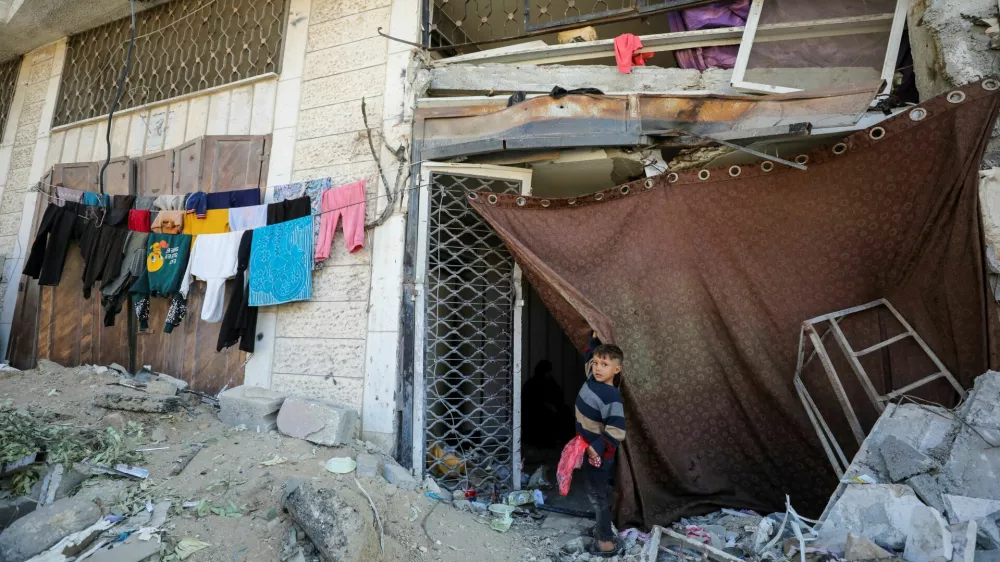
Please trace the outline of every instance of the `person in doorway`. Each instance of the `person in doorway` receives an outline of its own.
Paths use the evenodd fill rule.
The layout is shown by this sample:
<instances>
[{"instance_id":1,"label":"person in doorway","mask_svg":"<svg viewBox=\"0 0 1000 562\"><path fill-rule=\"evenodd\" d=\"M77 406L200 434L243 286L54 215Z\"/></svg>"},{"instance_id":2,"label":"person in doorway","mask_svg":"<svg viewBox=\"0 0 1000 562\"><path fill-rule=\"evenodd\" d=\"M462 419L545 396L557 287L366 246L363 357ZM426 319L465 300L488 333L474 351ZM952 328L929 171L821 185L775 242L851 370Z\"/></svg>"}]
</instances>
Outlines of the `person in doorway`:
<instances>
[{"instance_id":1,"label":"person in doorway","mask_svg":"<svg viewBox=\"0 0 1000 562\"><path fill-rule=\"evenodd\" d=\"M588 551L593 555L609 558L620 554L622 549L612 527L610 510L611 478L616 451L625 437L625 418L621 394L618 388L623 367L624 353L617 345L601 344L595 332L592 337L585 357L590 375L578 394L575 411L577 433L587 442L587 461L582 468L588 491L588 498L595 511L596 521L594 532L596 542Z\"/></svg>"},{"instance_id":2,"label":"person in doorway","mask_svg":"<svg viewBox=\"0 0 1000 562\"><path fill-rule=\"evenodd\" d=\"M536 363L532 376L525 384L522 391L522 399L525 427L545 428L549 431L532 431L526 436L530 444L541 447L557 445L565 439L565 431L555 431L556 427L562 429L568 418L569 408L563 398L563 390L552 375L553 367L551 362L543 359Z\"/></svg>"}]
</instances>

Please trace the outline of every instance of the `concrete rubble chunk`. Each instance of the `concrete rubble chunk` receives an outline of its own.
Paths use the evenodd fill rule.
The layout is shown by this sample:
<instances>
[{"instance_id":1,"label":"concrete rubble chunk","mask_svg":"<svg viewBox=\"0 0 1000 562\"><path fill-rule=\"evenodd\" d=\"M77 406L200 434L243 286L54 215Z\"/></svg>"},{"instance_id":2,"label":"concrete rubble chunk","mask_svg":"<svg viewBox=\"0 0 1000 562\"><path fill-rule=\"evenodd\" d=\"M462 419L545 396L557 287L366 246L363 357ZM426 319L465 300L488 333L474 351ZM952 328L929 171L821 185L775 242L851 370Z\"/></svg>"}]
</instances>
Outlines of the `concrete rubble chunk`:
<instances>
[{"instance_id":1,"label":"concrete rubble chunk","mask_svg":"<svg viewBox=\"0 0 1000 562\"><path fill-rule=\"evenodd\" d=\"M866 538L885 548L897 551L904 549L910 527L910 519L914 509L926 507L908 486L895 484L849 484L833 506L820 530L821 537L849 531Z\"/></svg>"},{"instance_id":2,"label":"concrete rubble chunk","mask_svg":"<svg viewBox=\"0 0 1000 562\"><path fill-rule=\"evenodd\" d=\"M406 490L414 490L418 485L417 481L407 469L393 462L386 462L383 471L383 476L388 482L397 486L398 488Z\"/></svg>"},{"instance_id":3,"label":"concrete rubble chunk","mask_svg":"<svg viewBox=\"0 0 1000 562\"><path fill-rule=\"evenodd\" d=\"M879 449L888 471L891 480L896 483L901 482L909 478L926 473L938 468L937 463L928 456L922 453L914 447L893 435L888 435L883 440Z\"/></svg>"},{"instance_id":4,"label":"concrete rubble chunk","mask_svg":"<svg viewBox=\"0 0 1000 562\"><path fill-rule=\"evenodd\" d=\"M157 373L157 378L156 380L169 383L177 387L179 391L183 391L188 389L189 385L186 381L179 379L163 373Z\"/></svg>"},{"instance_id":5,"label":"concrete rubble chunk","mask_svg":"<svg viewBox=\"0 0 1000 562\"><path fill-rule=\"evenodd\" d=\"M921 474L908 479L905 483L912 488L920 500L929 506L934 508L943 513L947 511L943 500L944 488L939 475L929 474Z\"/></svg>"},{"instance_id":6,"label":"concrete rubble chunk","mask_svg":"<svg viewBox=\"0 0 1000 562\"><path fill-rule=\"evenodd\" d=\"M250 387L241 385L227 390L218 395L220 410L219 419L225 424L231 426L242 426L260 433L265 433L276 427L278 412L287 397L283 394L258 387Z\"/></svg>"},{"instance_id":7,"label":"concrete rubble chunk","mask_svg":"<svg viewBox=\"0 0 1000 562\"><path fill-rule=\"evenodd\" d=\"M63 366L53 361L46 359L39 359L37 363L37 368L41 373L49 374L59 372L65 368Z\"/></svg>"},{"instance_id":8,"label":"concrete rubble chunk","mask_svg":"<svg viewBox=\"0 0 1000 562\"><path fill-rule=\"evenodd\" d=\"M150 540L142 541L137 535L133 535L119 545L112 549L103 548L92 556L87 558L87 562L141 562L145 561L150 557L158 553L160 549L160 543L156 536Z\"/></svg>"},{"instance_id":9,"label":"concrete rubble chunk","mask_svg":"<svg viewBox=\"0 0 1000 562\"><path fill-rule=\"evenodd\" d=\"M176 396L169 396L155 395L143 392L109 392L95 396L94 404L107 409L151 413L171 413L180 410L180 399Z\"/></svg>"},{"instance_id":10,"label":"concrete rubble chunk","mask_svg":"<svg viewBox=\"0 0 1000 562\"><path fill-rule=\"evenodd\" d=\"M894 555L866 538L852 533L848 533L844 549L845 550L844 557L848 562L856 562L892 558Z\"/></svg>"},{"instance_id":11,"label":"concrete rubble chunk","mask_svg":"<svg viewBox=\"0 0 1000 562\"><path fill-rule=\"evenodd\" d=\"M968 521L947 527L952 536L953 552L951 562L973 562L976 546L978 527L976 521Z\"/></svg>"},{"instance_id":12,"label":"concrete rubble chunk","mask_svg":"<svg viewBox=\"0 0 1000 562\"><path fill-rule=\"evenodd\" d=\"M357 462L356 473L359 477L375 478L378 474L378 467L380 459L377 455L362 453L357 455L356 464Z\"/></svg>"},{"instance_id":13,"label":"concrete rubble chunk","mask_svg":"<svg viewBox=\"0 0 1000 562\"><path fill-rule=\"evenodd\" d=\"M277 417L277 428L283 434L327 446L335 446L351 442L356 437L359 421L359 414L354 408L316 400L294 397L289 397L283 403Z\"/></svg>"},{"instance_id":14,"label":"concrete rubble chunk","mask_svg":"<svg viewBox=\"0 0 1000 562\"><path fill-rule=\"evenodd\" d=\"M996 500L969 497L947 494L943 496L950 522L954 524L973 520L988 516L995 512L1000 511L1000 501Z\"/></svg>"},{"instance_id":15,"label":"concrete rubble chunk","mask_svg":"<svg viewBox=\"0 0 1000 562\"><path fill-rule=\"evenodd\" d=\"M988 371L975 379L973 388L957 413L969 424L981 430L986 429L1000 430L1000 372L994 371Z\"/></svg>"},{"instance_id":16,"label":"concrete rubble chunk","mask_svg":"<svg viewBox=\"0 0 1000 562\"><path fill-rule=\"evenodd\" d=\"M954 442L944 466L944 472L948 475L949 489L953 494L983 499L1000 500L1000 485L996 485L1000 477L1000 458L995 447L1000 441L1000 373L992 371L978 377L966 400L956 414L969 424L963 425Z\"/></svg>"},{"instance_id":17,"label":"concrete rubble chunk","mask_svg":"<svg viewBox=\"0 0 1000 562\"><path fill-rule=\"evenodd\" d=\"M1000 550L991 550L985 551L981 550L977 550L974 554L973 562L1000 562Z\"/></svg>"},{"instance_id":18,"label":"concrete rubble chunk","mask_svg":"<svg viewBox=\"0 0 1000 562\"><path fill-rule=\"evenodd\" d=\"M178 387L167 381L156 380L152 380L148 382L147 381L145 389L147 393L158 395L175 396L178 392Z\"/></svg>"},{"instance_id":19,"label":"concrete rubble chunk","mask_svg":"<svg viewBox=\"0 0 1000 562\"><path fill-rule=\"evenodd\" d=\"M982 550L1000 550L1000 526L998 526L998 520L1000 520L1000 512L995 512L986 517L976 519L978 529L977 536L977 547Z\"/></svg>"},{"instance_id":20,"label":"concrete rubble chunk","mask_svg":"<svg viewBox=\"0 0 1000 562\"><path fill-rule=\"evenodd\" d=\"M283 506L288 512L295 523L313 543L323 560L350 562L359 562L366 559L365 555L377 555L377 534L374 535L375 545L375 553L367 552L368 547L365 529L371 527L373 520L370 510L360 511L339 495L337 491L329 488L319 488L311 481L297 481L299 482L286 484L286 490L290 490L283 500Z\"/></svg>"},{"instance_id":21,"label":"concrete rubble chunk","mask_svg":"<svg viewBox=\"0 0 1000 562\"><path fill-rule=\"evenodd\" d=\"M65 536L83 530L97 521L101 516L101 510L92 502L75 498L66 498L49 505L43 506L16 521L0 534L0 560L19 561L26 560L53 546Z\"/></svg>"},{"instance_id":22,"label":"concrete rubble chunk","mask_svg":"<svg viewBox=\"0 0 1000 562\"><path fill-rule=\"evenodd\" d=\"M922 505L912 510L909 535L906 539L903 557L908 562L950 562L953 554L953 545L951 533L943 516L935 509Z\"/></svg>"}]
</instances>

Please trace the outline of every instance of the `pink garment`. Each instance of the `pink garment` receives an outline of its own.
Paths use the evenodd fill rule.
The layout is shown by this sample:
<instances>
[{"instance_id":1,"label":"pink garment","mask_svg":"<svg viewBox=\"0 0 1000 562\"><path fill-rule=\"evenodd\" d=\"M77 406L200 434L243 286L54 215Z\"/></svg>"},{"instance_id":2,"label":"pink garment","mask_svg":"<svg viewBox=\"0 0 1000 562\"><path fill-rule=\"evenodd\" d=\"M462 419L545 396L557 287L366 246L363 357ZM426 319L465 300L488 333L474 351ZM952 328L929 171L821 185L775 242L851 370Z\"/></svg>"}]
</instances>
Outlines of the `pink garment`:
<instances>
[{"instance_id":1,"label":"pink garment","mask_svg":"<svg viewBox=\"0 0 1000 562\"><path fill-rule=\"evenodd\" d=\"M351 254L363 248L365 215L365 180L323 191L321 207L321 221L318 240L316 246L314 261L325 261L329 256L334 235L336 231L339 219L343 217L343 227L346 247Z\"/></svg>"},{"instance_id":2,"label":"pink garment","mask_svg":"<svg viewBox=\"0 0 1000 562\"><path fill-rule=\"evenodd\" d=\"M645 66L645 61L653 56L653 53L635 53L642 48L642 43L639 37L630 33L626 33L615 38L614 43L615 53L618 70L622 73L631 73L631 66Z\"/></svg>"},{"instance_id":3,"label":"pink garment","mask_svg":"<svg viewBox=\"0 0 1000 562\"><path fill-rule=\"evenodd\" d=\"M745 25L750 7L750 0L730 0L667 13L670 32L680 32L714 28L737 27ZM678 50L674 52L679 67L695 69L703 71L710 67L721 68L734 68L739 46L721 46Z\"/></svg>"}]
</instances>

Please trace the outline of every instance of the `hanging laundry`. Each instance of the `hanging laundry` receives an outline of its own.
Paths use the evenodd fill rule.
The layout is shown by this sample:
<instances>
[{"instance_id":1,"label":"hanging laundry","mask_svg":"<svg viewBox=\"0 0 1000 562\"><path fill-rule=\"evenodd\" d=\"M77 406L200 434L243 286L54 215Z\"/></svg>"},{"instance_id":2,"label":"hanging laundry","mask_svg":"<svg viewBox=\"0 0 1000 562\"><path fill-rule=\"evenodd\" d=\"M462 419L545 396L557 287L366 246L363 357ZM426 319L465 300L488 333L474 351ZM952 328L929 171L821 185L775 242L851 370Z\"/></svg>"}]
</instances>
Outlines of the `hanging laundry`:
<instances>
[{"instance_id":1,"label":"hanging laundry","mask_svg":"<svg viewBox=\"0 0 1000 562\"><path fill-rule=\"evenodd\" d=\"M82 203L83 196L85 192L82 191L61 186L56 186L55 191L56 196L54 200L56 205L62 207L65 202Z\"/></svg>"},{"instance_id":2,"label":"hanging laundry","mask_svg":"<svg viewBox=\"0 0 1000 562\"><path fill-rule=\"evenodd\" d=\"M123 249L128 235L127 222L129 208L116 208L109 210L103 222L91 221L87 224L84 232L80 240L80 250L84 263L82 278L83 282L83 298L90 299L91 289L94 283L99 280L103 283L109 281L119 273L123 258Z\"/></svg>"},{"instance_id":3,"label":"hanging laundry","mask_svg":"<svg viewBox=\"0 0 1000 562\"><path fill-rule=\"evenodd\" d=\"M255 205L253 206L235 207L229 209L229 228L234 231L249 230L267 225L267 209L268 205Z\"/></svg>"},{"instance_id":4,"label":"hanging laundry","mask_svg":"<svg viewBox=\"0 0 1000 562\"><path fill-rule=\"evenodd\" d=\"M323 194L320 235L316 245L314 257L315 261L322 261L328 258L330 253L332 242L339 220L342 219L346 247L351 254L363 248L366 209L365 192L366 181L362 180L357 182L329 190Z\"/></svg>"},{"instance_id":5,"label":"hanging laundry","mask_svg":"<svg viewBox=\"0 0 1000 562\"><path fill-rule=\"evenodd\" d=\"M645 66L645 61L653 56L653 53L635 53L643 47L640 37L630 33L626 33L618 36L614 40L614 45L616 61L619 72L628 74L631 73L632 66Z\"/></svg>"},{"instance_id":6,"label":"hanging laundry","mask_svg":"<svg viewBox=\"0 0 1000 562\"><path fill-rule=\"evenodd\" d=\"M312 218L308 216L302 218L260 228L255 230L253 235L249 267L249 306L265 306L309 299L311 295L312 283Z\"/></svg>"},{"instance_id":7,"label":"hanging laundry","mask_svg":"<svg viewBox=\"0 0 1000 562\"><path fill-rule=\"evenodd\" d=\"M183 232L194 236L202 234L218 234L230 232L229 221L229 209L215 209L213 210L207 210L205 218L199 219L188 216L184 223L184 228Z\"/></svg>"},{"instance_id":8,"label":"hanging laundry","mask_svg":"<svg viewBox=\"0 0 1000 562\"><path fill-rule=\"evenodd\" d=\"M149 235L146 247L147 255L146 259L149 293L152 296L166 297L172 295L178 291L186 269L192 243L191 236L184 234L160 234L154 233Z\"/></svg>"},{"instance_id":9,"label":"hanging laundry","mask_svg":"<svg viewBox=\"0 0 1000 562\"><path fill-rule=\"evenodd\" d=\"M123 301L129 288L145 270L147 234L133 231L128 234L123 252L123 262L118 274L110 282L101 284L101 304L105 312L104 326L114 326L116 316L121 310Z\"/></svg>"},{"instance_id":10,"label":"hanging laundry","mask_svg":"<svg viewBox=\"0 0 1000 562\"><path fill-rule=\"evenodd\" d=\"M313 216L313 241L315 246L319 239L321 221L322 195L333 186L331 178L327 178L317 179L277 186L271 188L273 203L307 196L310 201L310 209ZM314 270L322 269L323 263L318 261L314 265Z\"/></svg>"},{"instance_id":11,"label":"hanging laundry","mask_svg":"<svg viewBox=\"0 0 1000 562\"><path fill-rule=\"evenodd\" d=\"M237 272L231 295L224 314L217 344L217 351L230 347L239 341L239 349L248 353L253 353L255 349L257 316L259 308L249 305L249 292L247 286L247 270L250 260L253 236L254 230L245 230L242 235L238 251L237 264Z\"/></svg>"},{"instance_id":12,"label":"hanging laundry","mask_svg":"<svg viewBox=\"0 0 1000 562\"><path fill-rule=\"evenodd\" d=\"M137 232L146 233L151 232L151 211L147 210L141 210L133 209L129 211L128 220L128 230Z\"/></svg>"},{"instance_id":13,"label":"hanging laundry","mask_svg":"<svg viewBox=\"0 0 1000 562\"><path fill-rule=\"evenodd\" d=\"M158 196L137 196L134 204L132 208L139 210L145 210L152 211L154 208L154 203Z\"/></svg>"},{"instance_id":14,"label":"hanging laundry","mask_svg":"<svg viewBox=\"0 0 1000 562\"><path fill-rule=\"evenodd\" d=\"M220 234L207 234L198 236L193 244L187 267L180 288L180 294L187 298L192 280L199 279L206 282L206 289L200 319L211 323L218 322L223 318L225 285L226 280L236 275L238 252L243 231Z\"/></svg>"},{"instance_id":15,"label":"hanging laundry","mask_svg":"<svg viewBox=\"0 0 1000 562\"><path fill-rule=\"evenodd\" d=\"M686 9L669 11L667 15L670 32L680 32L706 29L744 26L748 18L751 0L734 0L727 2L720 2ZM734 67L739 48L739 45L727 46L704 47L676 50L674 54L679 68L705 70L712 67L725 69Z\"/></svg>"},{"instance_id":16,"label":"hanging laundry","mask_svg":"<svg viewBox=\"0 0 1000 562\"><path fill-rule=\"evenodd\" d=\"M84 205L96 206L111 207L111 196L105 193L102 198L100 194L92 192L84 192L83 194L82 201Z\"/></svg>"},{"instance_id":17,"label":"hanging laundry","mask_svg":"<svg viewBox=\"0 0 1000 562\"><path fill-rule=\"evenodd\" d=\"M205 218L207 208L207 202L208 194L201 191L187 194L184 201L184 207L186 214L193 214L197 218L201 219Z\"/></svg>"},{"instance_id":18,"label":"hanging laundry","mask_svg":"<svg viewBox=\"0 0 1000 562\"><path fill-rule=\"evenodd\" d=\"M184 210L184 195L160 195L160 196L155 197L152 210L156 211L173 210Z\"/></svg>"},{"instance_id":19,"label":"hanging laundry","mask_svg":"<svg viewBox=\"0 0 1000 562\"><path fill-rule=\"evenodd\" d=\"M311 203L308 197L297 198L269 204L267 210L267 224L272 225L311 216Z\"/></svg>"},{"instance_id":20,"label":"hanging laundry","mask_svg":"<svg viewBox=\"0 0 1000 562\"><path fill-rule=\"evenodd\" d=\"M150 230L155 233L166 234L180 234L185 232L185 212L177 210L165 210L157 213L156 218L152 220Z\"/></svg>"},{"instance_id":21,"label":"hanging laundry","mask_svg":"<svg viewBox=\"0 0 1000 562\"><path fill-rule=\"evenodd\" d=\"M242 190L227 191L211 193L207 194L206 202L208 210L217 209L226 209L259 205L261 204L261 197L259 189L246 189Z\"/></svg>"},{"instance_id":22,"label":"hanging laundry","mask_svg":"<svg viewBox=\"0 0 1000 562\"><path fill-rule=\"evenodd\" d=\"M70 242L74 237L74 230L83 206L67 201L63 207L52 204L47 206L41 219L28 257L25 263L22 273L38 281L40 286L58 286L62 273Z\"/></svg>"},{"instance_id":23,"label":"hanging laundry","mask_svg":"<svg viewBox=\"0 0 1000 562\"><path fill-rule=\"evenodd\" d=\"M187 299L185 295L178 293L172 296L168 309L165 321L164 330L165 333L172 333L173 329L181 323L187 314Z\"/></svg>"}]
</instances>

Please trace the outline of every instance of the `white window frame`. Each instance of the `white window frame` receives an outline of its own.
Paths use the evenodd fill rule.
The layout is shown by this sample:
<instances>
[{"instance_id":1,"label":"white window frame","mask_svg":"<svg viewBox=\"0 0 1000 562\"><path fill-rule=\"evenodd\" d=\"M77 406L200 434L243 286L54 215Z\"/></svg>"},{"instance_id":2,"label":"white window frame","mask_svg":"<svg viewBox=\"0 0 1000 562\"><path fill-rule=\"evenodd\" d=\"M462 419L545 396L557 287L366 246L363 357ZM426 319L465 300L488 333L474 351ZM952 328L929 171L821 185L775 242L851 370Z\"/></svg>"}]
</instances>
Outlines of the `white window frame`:
<instances>
[{"instance_id":1,"label":"white window frame","mask_svg":"<svg viewBox=\"0 0 1000 562\"><path fill-rule=\"evenodd\" d=\"M420 174L417 255L415 267L415 329L413 393L412 458L413 472L422 479L426 462L424 455L425 431L425 337L426 325L425 290L429 244L429 218L430 204L429 189L432 172L521 182L521 195L530 196L532 169L506 166L452 163L426 161L421 164ZM515 292L512 376L513 393L512 432L513 441L512 458L512 485L514 490L520 490L521 474L521 382L522 360L522 314L524 303L521 269L515 261L513 276Z\"/></svg>"},{"instance_id":2,"label":"white window frame","mask_svg":"<svg viewBox=\"0 0 1000 562\"><path fill-rule=\"evenodd\" d=\"M795 36L780 37L782 40L800 38L825 37L866 34L875 31L884 31L888 16L892 16L889 31L889 39L882 69L881 76L885 83L880 93L885 94L891 91L900 44L905 25L908 4L907 0L897 0L894 12L847 18L843 18L844 25L840 27L830 25L833 20L820 20L828 23L821 29L815 29L817 21L807 21L784 24L787 28L798 28L802 31ZM803 89L752 82L745 80L748 62L752 50L765 0L753 0L745 27L733 73L731 83L734 88L745 91L771 93L789 93L801 91Z\"/></svg>"}]
</instances>

